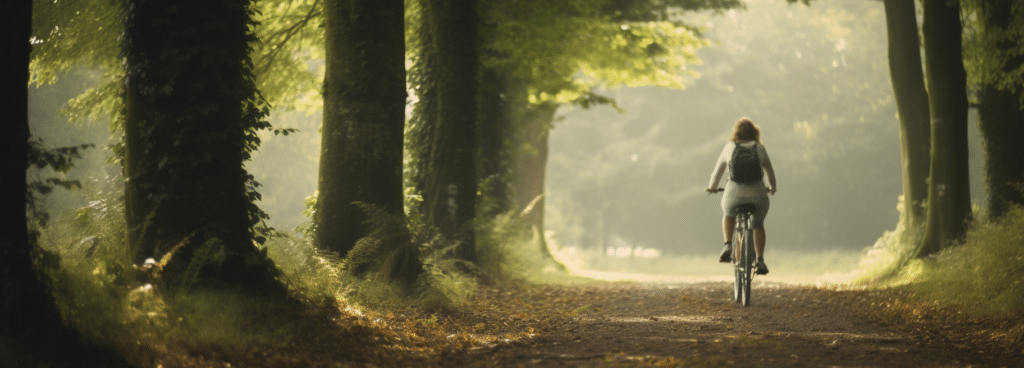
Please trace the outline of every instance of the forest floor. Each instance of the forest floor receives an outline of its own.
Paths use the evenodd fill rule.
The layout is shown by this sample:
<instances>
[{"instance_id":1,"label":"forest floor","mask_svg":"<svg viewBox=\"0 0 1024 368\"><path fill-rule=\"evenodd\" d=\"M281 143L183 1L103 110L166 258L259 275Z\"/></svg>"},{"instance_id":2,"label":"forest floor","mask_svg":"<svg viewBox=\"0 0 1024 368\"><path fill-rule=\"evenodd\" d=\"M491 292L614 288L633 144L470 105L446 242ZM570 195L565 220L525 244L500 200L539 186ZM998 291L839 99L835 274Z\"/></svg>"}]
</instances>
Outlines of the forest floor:
<instances>
[{"instance_id":1,"label":"forest floor","mask_svg":"<svg viewBox=\"0 0 1024 368\"><path fill-rule=\"evenodd\" d=\"M878 291L829 288L759 281L755 278L752 304L748 308L733 302L731 282L655 283L608 282L576 285L531 285L519 283L479 288L472 304L456 311L430 313L411 308L386 312L344 312L334 307L302 312L301 332L273 348L254 348L239 357L194 357L163 362L164 367L184 365L229 367L350 367L354 366L399 367L619 367L628 366L713 367L1018 367L1024 354L1024 316L971 317L953 307L941 307L934 304L907 302L907 290L893 289ZM289 314L276 311L276 318Z\"/></svg>"}]
</instances>

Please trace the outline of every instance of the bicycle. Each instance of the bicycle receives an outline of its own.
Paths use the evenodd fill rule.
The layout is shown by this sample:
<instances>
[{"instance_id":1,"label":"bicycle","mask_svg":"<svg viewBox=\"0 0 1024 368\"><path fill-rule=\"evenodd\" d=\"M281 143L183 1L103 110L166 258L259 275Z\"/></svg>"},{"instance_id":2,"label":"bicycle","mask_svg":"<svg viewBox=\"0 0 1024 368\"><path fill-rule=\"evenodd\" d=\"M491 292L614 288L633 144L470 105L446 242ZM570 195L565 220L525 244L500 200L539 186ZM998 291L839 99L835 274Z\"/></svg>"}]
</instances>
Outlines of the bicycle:
<instances>
[{"instance_id":1,"label":"bicycle","mask_svg":"<svg viewBox=\"0 0 1024 368\"><path fill-rule=\"evenodd\" d=\"M752 225L754 218L755 206L750 204L741 204L736 206L735 233L733 240L733 252L732 263L734 267L735 280L734 287L734 298L736 303L741 303L745 306L749 306L751 301L751 288L753 271L756 259L754 247L754 241ZM724 191L722 187L708 194Z\"/></svg>"}]
</instances>

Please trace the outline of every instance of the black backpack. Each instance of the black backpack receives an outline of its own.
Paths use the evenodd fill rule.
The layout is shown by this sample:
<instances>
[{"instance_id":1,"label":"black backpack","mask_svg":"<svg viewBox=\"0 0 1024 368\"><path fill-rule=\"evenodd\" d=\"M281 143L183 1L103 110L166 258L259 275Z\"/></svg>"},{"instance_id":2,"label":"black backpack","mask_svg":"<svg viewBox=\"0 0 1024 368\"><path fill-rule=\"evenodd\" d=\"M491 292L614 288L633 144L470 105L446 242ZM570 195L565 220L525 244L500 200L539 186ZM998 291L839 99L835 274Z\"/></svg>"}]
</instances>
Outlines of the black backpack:
<instances>
[{"instance_id":1,"label":"black backpack","mask_svg":"<svg viewBox=\"0 0 1024 368\"><path fill-rule=\"evenodd\" d=\"M747 184L757 183L762 180L763 174L759 160L756 142L753 146L747 147L735 142L735 146L729 166L732 180L738 183Z\"/></svg>"}]
</instances>

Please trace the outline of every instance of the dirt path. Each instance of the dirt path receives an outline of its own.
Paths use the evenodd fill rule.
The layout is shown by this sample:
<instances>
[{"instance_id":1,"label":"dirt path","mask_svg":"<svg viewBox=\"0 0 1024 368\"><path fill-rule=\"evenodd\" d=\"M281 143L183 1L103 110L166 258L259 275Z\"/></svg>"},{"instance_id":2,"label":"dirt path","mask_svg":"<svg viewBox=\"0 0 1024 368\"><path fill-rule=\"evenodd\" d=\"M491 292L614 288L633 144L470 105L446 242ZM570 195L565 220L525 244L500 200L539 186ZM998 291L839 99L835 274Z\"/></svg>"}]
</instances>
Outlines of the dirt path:
<instances>
[{"instance_id":1,"label":"dirt path","mask_svg":"<svg viewBox=\"0 0 1024 368\"><path fill-rule=\"evenodd\" d=\"M896 332L873 321L863 310L865 292L826 290L811 287L755 282L752 306L746 307L731 302L732 284L723 282L679 284L604 283L591 285L530 287L515 291L504 289L484 290L479 314L451 316L475 325L481 335L499 336L502 332L527 331L526 338L501 339L463 351L448 352L440 361L455 366L521 366L530 367L653 366L824 367L928 367L1007 366L1008 357L993 357ZM488 315L512 315L508 320L488 319Z\"/></svg>"}]
</instances>

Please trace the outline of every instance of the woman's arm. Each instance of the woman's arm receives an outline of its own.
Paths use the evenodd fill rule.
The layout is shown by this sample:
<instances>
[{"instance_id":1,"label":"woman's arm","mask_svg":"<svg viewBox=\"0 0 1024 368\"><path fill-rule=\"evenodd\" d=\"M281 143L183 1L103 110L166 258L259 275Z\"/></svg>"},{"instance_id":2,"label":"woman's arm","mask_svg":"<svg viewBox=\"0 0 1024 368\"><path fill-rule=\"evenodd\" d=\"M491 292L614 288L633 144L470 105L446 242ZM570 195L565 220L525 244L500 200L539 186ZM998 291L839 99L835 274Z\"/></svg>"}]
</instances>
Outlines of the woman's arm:
<instances>
[{"instance_id":1,"label":"woman's arm","mask_svg":"<svg viewBox=\"0 0 1024 368\"><path fill-rule=\"evenodd\" d=\"M712 172L710 181L706 191L711 192L716 190L721 179L725 172L727 165L727 159L731 154L730 149L731 145L726 144L716 163L715 167Z\"/></svg>"},{"instance_id":2,"label":"woman's arm","mask_svg":"<svg viewBox=\"0 0 1024 368\"><path fill-rule=\"evenodd\" d=\"M762 165L768 177L769 185L769 192L773 195L776 191L776 179L775 175L770 159L766 150L763 145L764 144L759 144L759 153L763 156Z\"/></svg>"}]
</instances>

